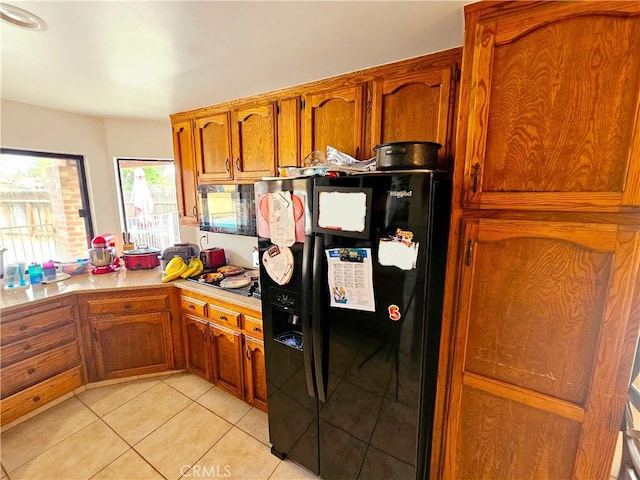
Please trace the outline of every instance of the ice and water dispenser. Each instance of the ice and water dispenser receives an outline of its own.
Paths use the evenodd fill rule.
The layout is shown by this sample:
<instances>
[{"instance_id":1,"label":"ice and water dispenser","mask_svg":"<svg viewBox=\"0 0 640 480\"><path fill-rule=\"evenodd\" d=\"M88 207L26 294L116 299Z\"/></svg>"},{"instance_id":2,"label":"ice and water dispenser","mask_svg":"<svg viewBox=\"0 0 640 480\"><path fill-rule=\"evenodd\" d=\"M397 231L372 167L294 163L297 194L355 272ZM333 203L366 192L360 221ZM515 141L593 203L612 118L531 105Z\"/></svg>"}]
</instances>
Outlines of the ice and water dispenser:
<instances>
[{"instance_id":1,"label":"ice and water dispenser","mask_svg":"<svg viewBox=\"0 0 640 480\"><path fill-rule=\"evenodd\" d=\"M303 350L303 340L301 310L302 301L300 293L272 287L271 306L271 314L273 329L273 336L274 340L289 347L299 350Z\"/></svg>"}]
</instances>

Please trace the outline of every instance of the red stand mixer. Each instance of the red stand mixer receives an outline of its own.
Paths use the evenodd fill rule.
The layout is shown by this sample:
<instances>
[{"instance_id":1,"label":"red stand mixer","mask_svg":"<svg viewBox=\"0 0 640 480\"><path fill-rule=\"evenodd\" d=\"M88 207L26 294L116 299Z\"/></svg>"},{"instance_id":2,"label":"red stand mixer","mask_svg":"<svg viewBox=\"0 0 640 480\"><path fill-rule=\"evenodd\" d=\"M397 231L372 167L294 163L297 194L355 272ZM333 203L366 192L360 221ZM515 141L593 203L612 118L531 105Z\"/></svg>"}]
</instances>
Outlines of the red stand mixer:
<instances>
[{"instance_id":1,"label":"red stand mixer","mask_svg":"<svg viewBox=\"0 0 640 480\"><path fill-rule=\"evenodd\" d=\"M115 243L115 237L111 234L104 234L93 238L91 242L92 247L88 251L90 262L94 267L93 274L102 274L114 272L120 269L120 260L116 254Z\"/></svg>"}]
</instances>

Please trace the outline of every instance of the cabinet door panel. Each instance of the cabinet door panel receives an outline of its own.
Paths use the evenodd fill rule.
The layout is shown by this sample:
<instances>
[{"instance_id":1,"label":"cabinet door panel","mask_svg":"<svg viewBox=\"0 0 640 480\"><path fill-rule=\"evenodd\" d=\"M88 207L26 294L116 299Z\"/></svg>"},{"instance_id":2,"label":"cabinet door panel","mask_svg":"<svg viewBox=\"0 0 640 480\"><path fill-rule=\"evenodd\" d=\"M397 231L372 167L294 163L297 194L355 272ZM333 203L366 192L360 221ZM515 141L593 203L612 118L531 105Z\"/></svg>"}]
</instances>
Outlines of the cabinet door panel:
<instances>
[{"instance_id":1,"label":"cabinet door panel","mask_svg":"<svg viewBox=\"0 0 640 480\"><path fill-rule=\"evenodd\" d=\"M486 232L481 228L475 245L474 274L471 281L469 329L465 370L477 373L580 404L584 402L589 385L593 366L592 362L606 301L613 253L589 248L574 242L574 238L556 238L550 231L548 238L543 231L527 231L524 224L518 231L503 231L498 227ZM610 239L616 233L613 227L607 234Z\"/></svg>"},{"instance_id":2,"label":"cabinet door panel","mask_svg":"<svg viewBox=\"0 0 640 480\"><path fill-rule=\"evenodd\" d=\"M212 360L212 382L216 385L226 390L240 398L243 398L242 346L242 340L241 333L224 328L209 324L211 360Z\"/></svg>"},{"instance_id":3,"label":"cabinet door panel","mask_svg":"<svg viewBox=\"0 0 640 480\"><path fill-rule=\"evenodd\" d=\"M197 119L195 120L195 156L198 169L198 181L222 180L233 178L233 173L231 167L232 156L231 149L231 135L229 113L226 112Z\"/></svg>"},{"instance_id":4,"label":"cabinet door panel","mask_svg":"<svg viewBox=\"0 0 640 480\"><path fill-rule=\"evenodd\" d=\"M375 144L406 141L430 141L439 143L443 146L438 153L440 167L449 168L447 158L450 153L448 138L450 127L452 100L452 68L435 68L427 70L386 77L373 82L372 137Z\"/></svg>"},{"instance_id":5,"label":"cabinet door panel","mask_svg":"<svg viewBox=\"0 0 640 480\"><path fill-rule=\"evenodd\" d=\"M245 373L246 395L246 401L250 404L264 411L267 409L267 393L265 363L264 350L264 343L250 337L245 337Z\"/></svg>"},{"instance_id":6,"label":"cabinet door panel","mask_svg":"<svg viewBox=\"0 0 640 480\"><path fill-rule=\"evenodd\" d=\"M185 369L210 381L211 375L209 357L208 341L207 337L208 327L208 323L191 315L183 314L183 335L185 350Z\"/></svg>"},{"instance_id":7,"label":"cabinet door panel","mask_svg":"<svg viewBox=\"0 0 640 480\"><path fill-rule=\"evenodd\" d=\"M565 429L566 419L579 423L579 447L572 460L575 476L581 478L599 478L602 463L575 461L575 455L595 449L612 456L619 422L602 422L603 417L622 418L624 395L618 395L619 386L616 382L623 338L629 328L637 328L637 319L630 318L631 300L640 267L640 234L615 225L481 219L463 221L457 329L452 386L451 407L456 413L450 416L449 452L457 455L448 465L452 468L478 468L481 477L492 477L493 468L501 468L494 461L474 454L475 461L466 457L469 430L475 427L475 437L504 450L523 444L507 434L497 435L493 423L486 418L485 406L478 407L473 403L489 401L467 393L471 387L504 399L489 402L499 415L509 415L500 409L514 409L507 399L534 410L516 408L528 413L517 420L521 425L537 426L543 430ZM520 455L509 458L515 477L531 465L525 448ZM561 468L563 449L543 450L542 457L552 455L557 465L539 468ZM444 474L452 478L464 478L458 470ZM522 478L537 478L533 473ZM509 426L506 431L520 427Z\"/></svg>"},{"instance_id":8,"label":"cabinet door panel","mask_svg":"<svg viewBox=\"0 0 640 480\"><path fill-rule=\"evenodd\" d=\"M236 131L234 140L237 144L236 151L236 159L234 163L234 175L236 179L259 178L263 176L271 176L275 174L276 158L276 124L275 103L238 110L235 115L234 127Z\"/></svg>"},{"instance_id":9,"label":"cabinet door panel","mask_svg":"<svg viewBox=\"0 0 640 480\"><path fill-rule=\"evenodd\" d=\"M463 401L465 407L461 412L460 440L458 446L459 463L455 478L536 479L571 479L575 457L578 449L581 425L577 422L478 390L464 386Z\"/></svg>"},{"instance_id":10,"label":"cabinet door panel","mask_svg":"<svg viewBox=\"0 0 640 480\"><path fill-rule=\"evenodd\" d=\"M96 365L98 372L98 380L168 370L172 362L172 355L170 347L170 313L153 313L98 319L92 319L91 324L93 340L96 356Z\"/></svg>"},{"instance_id":11,"label":"cabinet door panel","mask_svg":"<svg viewBox=\"0 0 640 480\"><path fill-rule=\"evenodd\" d=\"M501 31L501 25L491 22L482 23L476 31L477 47L473 54L476 67L473 72L466 159L466 206L513 208L564 209L614 211L628 205L640 205L640 163L633 161L640 151L640 129L637 124L637 114L640 104L640 57L628 53L640 50L640 12L637 7L631 16L587 14L596 1L574 6L571 18L557 17L552 21L530 26L528 30Z\"/></svg>"},{"instance_id":12,"label":"cabinet door panel","mask_svg":"<svg viewBox=\"0 0 640 480\"><path fill-rule=\"evenodd\" d=\"M301 113L299 96L278 100L278 114L277 119L278 139L278 166L284 167L291 166L295 167L300 165Z\"/></svg>"},{"instance_id":13,"label":"cabinet door panel","mask_svg":"<svg viewBox=\"0 0 640 480\"><path fill-rule=\"evenodd\" d=\"M196 169L193 146L193 134L191 120L180 122L176 122L172 125L173 135L174 155L179 213L180 217L180 223L184 225L197 225L199 220L198 215L196 189Z\"/></svg>"},{"instance_id":14,"label":"cabinet door panel","mask_svg":"<svg viewBox=\"0 0 640 480\"><path fill-rule=\"evenodd\" d=\"M325 153L328 145L357 159L362 155L366 156L363 151L364 138L363 119L363 86L356 86L321 93L304 96L303 127L302 156L304 157L315 150Z\"/></svg>"}]
</instances>

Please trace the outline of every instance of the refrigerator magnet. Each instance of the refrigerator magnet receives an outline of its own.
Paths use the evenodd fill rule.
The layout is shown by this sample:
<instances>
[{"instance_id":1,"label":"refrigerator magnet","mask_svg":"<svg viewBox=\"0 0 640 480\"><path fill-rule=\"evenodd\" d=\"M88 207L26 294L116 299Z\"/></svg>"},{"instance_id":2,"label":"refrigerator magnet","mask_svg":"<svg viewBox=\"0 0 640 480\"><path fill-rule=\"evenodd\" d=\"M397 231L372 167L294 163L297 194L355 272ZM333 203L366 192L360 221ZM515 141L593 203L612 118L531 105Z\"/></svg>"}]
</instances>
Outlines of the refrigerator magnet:
<instances>
[{"instance_id":1,"label":"refrigerator magnet","mask_svg":"<svg viewBox=\"0 0 640 480\"><path fill-rule=\"evenodd\" d=\"M389 235L385 238L380 239L378 247L378 255L379 263L384 266L394 266L403 270L411 270L416 268L419 247L419 243L413 241L414 234L410 231L397 228L395 234Z\"/></svg>"},{"instance_id":2,"label":"refrigerator magnet","mask_svg":"<svg viewBox=\"0 0 640 480\"><path fill-rule=\"evenodd\" d=\"M396 321L400 320L401 316L400 310L398 306L394 304L392 304L388 306L388 313L389 317L392 321Z\"/></svg>"},{"instance_id":3,"label":"refrigerator magnet","mask_svg":"<svg viewBox=\"0 0 640 480\"><path fill-rule=\"evenodd\" d=\"M280 285L284 285L288 283L292 277L294 266L294 262L293 255L289 247L272 244L265 252L262 259L265 270L272 280Z\"/></svg>"}]
</instances>

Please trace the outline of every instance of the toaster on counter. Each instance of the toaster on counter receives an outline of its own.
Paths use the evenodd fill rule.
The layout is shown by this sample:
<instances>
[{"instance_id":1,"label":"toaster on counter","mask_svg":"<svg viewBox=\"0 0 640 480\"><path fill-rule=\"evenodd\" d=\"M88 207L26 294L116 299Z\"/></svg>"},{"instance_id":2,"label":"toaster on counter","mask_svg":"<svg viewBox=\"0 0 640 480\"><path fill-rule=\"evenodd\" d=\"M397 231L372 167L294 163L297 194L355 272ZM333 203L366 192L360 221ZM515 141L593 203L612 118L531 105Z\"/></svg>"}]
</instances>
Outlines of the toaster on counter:
<instances>
[{"instance_id":1,"label":"toaster on counter","mask_svg":"<svg viewBox=\"0 0 640 480\"><path fill-rule=\"evenodd\" d=\"M175 243L172 247L168 247L163 250L161 256L162 265L162 269L164 270L168 262L177 255L181 257L187 264L192 257L199 257L200 249L197 245L189 243Z\"/></svg>"}]
</instances>

